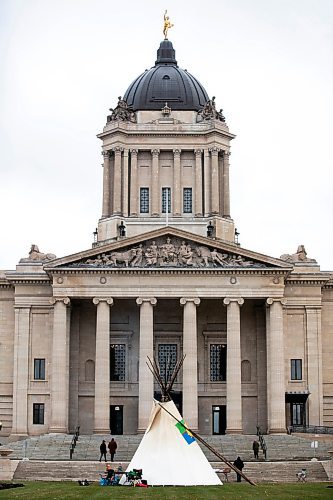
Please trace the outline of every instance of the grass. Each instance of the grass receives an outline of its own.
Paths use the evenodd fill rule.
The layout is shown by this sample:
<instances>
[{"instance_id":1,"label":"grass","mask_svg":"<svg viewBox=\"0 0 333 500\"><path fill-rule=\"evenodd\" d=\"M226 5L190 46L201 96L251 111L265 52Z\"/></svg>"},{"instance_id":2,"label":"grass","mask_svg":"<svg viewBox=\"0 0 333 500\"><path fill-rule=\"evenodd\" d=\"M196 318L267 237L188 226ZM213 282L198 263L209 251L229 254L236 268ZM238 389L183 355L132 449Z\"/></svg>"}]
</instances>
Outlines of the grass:
<instances>
[{"instance_id":1,"label":"grass","mask_svg":"<svg viewBox=\"0 0 333 500\"><path fill-rule=\"evenodd\" d=\"M85 499L99 499L112 496L117 499L133 498L138 500L150 498L168 500L184 500L188 499L201 500L214 500L226 498L228 500L244 499L248 500L255 499L261 500L268 498L284 500L293 499L298 500L302 499L306 500L319 498L324 500L333 498L333 483L277 484L261 484L255 487L245 483L233 483L222 486L174 487L135 488L127 487L104 487L94 484L84 488L73 482L24 482L25 486L20 488L0 490L0 499L27 499L31 500L46 499L50 500Z\"/></svg>"}]
</instances>

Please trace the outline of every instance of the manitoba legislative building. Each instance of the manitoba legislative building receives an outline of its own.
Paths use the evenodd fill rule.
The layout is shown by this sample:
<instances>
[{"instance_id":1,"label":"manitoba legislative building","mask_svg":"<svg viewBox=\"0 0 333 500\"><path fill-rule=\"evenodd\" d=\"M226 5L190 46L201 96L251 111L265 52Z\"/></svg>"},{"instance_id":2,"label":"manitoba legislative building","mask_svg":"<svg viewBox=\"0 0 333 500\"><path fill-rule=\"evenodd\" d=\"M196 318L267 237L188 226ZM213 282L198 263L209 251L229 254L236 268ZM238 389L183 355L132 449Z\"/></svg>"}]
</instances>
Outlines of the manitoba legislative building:
<instances>
[{"instance_id":1,"label":"manitoba legislative building","mask_svg":"<svg viewBox=\"0 0 333 500\"><path fill-rule=\"evenodd\" d=\"M235 135L230 132L223 113L194 76L179 67L172 43L166 39L160 44L154 66L137 77L112 109L99 136L102 145L103 165L102 210L91 248L59 258L34 244L13 270L0 272L0 417L3 435L20 436L73 432L79 425L81 433L137 434L146 430L154 398L160 399L160 389L147 365L148 358L158 361L162 378L167 380L178 361L186 356L173 386L173 398L189 427L205 435L233 434L255 434L257 425L265 433L285 433L290 425L333 426L333 273L323 272L315 259L308 256L303 245L279 258L263 255L240 246L230 206L230 147Z\"/></svg>"}]
</instances>

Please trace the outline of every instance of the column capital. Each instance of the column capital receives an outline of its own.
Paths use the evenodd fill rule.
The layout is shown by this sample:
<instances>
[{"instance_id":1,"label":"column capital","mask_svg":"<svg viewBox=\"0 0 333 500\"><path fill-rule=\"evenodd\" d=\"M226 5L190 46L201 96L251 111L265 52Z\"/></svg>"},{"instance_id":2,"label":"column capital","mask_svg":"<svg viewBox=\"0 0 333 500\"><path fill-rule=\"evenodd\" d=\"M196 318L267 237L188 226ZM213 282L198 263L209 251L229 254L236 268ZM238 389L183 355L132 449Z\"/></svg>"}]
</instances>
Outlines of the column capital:
<instances>
[{"instance_id":1,"label":"column capital","mask_svg":"<svg viewBox=\"0 0 333 500\"><path fill-rule=\"evenodd\" d=\"M215 147L209 148L209 152L213 155L217 156L219 154L220 150L220 148L213 146Z\"/></svg>"},{"instance_id":2,"label":"column capital","mask_svg":"<svg viewBox=\"0 0 333 500\"><path fill-rule=\"evenodd\" d=\"M117 147L119 146L112 148L112 152L113 151L115 155L121 155L121 154L124 150L124 148L122 147Z\"/></svg>"},{"instance_id":3,"label":"column capital","mask_svg":"<svg viewBox=\"0 0 333 500\"><path fill-rule=\"evenodd\" d=\"M158 149L152 149L151 152L152 156L159 156L160 152L160 150Z\"/></svg>"},{"instance_id":4,"label":"column capital","mask_svg":"<svg viewBox=\"0 0 333 500\"><path fill-rule=\"evenodd\" d=\"M105 159L109 158L110 156L110 151L108 150L106 151L102 151L101 154L104 158Z\"/></svg>"},{"instance_id":5,"label":"column capital","mask_svg":"<svg viewBox=\"0 0 333 500\"><path fill-rule=\"evenodd\" d=\"M266 304L267 306L271 306L274 302L280 302L282 306L285 306L287 302L285 298L267 298L266 300Z\"/></svg>"},{"instance_id":6,"label":"column capital","mask_svg":"<svg viewBox=\"0 0 333 500\"><path fill-rule=\"evenodd\" d=\"M233 302L238 303L239 306L242 306L244 303L244 299L240 297L227 297L223 299L223 305L227 306L231 303Z\"/></svg>"},{"instance_id":7,"label":"column capital","mask_svg":"<svg viewBox=\"0 0 333 500\"><path fill-rule=\"evenodd\" d=\"M137 156L138 152L138 149L131 149L129 150L132 156Z\"/></svg>"},{"instance_id":8,"label":"column capital","mask_svg":"<svg viewBox=\"0 0 333 500\"><path fill-rule=\"evenodd\" d=\"M173 152L174 156L180 156L181 152L181 149L173 149Z\"/></svg>"},{"instance_id":9,"label":"column capital","mask_svg":"<svg viewBox=\"0 0 333 500\"><path fill-rule=\"evenodd\" d=\"M54 305L58 302L62 302L66 306L70 304L70 298L68 297L53 297L49 299L50 304Z\"/></svg>"},{"instance_id":10,"label":"column capital","mask_svg":"<svg viewBox=\"0 0 333 500\"><path fill-rule=\"evenodd\" d=\"M136 299L136 304L140 306L145 302L149 302L152 306L155 306L157 303L157 299L154 297L140 297Z\"/></svg>"},{"instance_id":11,"label":"column capital","mask_svg":"<svg viewBox=\"0 0 333 500\"><path fill-rule=\"evenodd\" d=\"M195 149L194 151L195 155L200 156L201 156L201 155L203 151L203 149Z\"/></svg>"},{"instance_id":12,"label":"column capital","mask_svg":"<svg viewBox=\"0 0 333 500\"><path fill-rule=\"evenodd\" d=\"M112 306L113 304L113 298L107 297L94 297L93 300L93 304L96 305L97 305L102 302L106 302L108 305Z\"/></svg>"},{"instance_id":13,"label":"column capital","mask_svg":"<svg viewBox=\"0 0 333 500\"><path fill-rule=\"evenodd\" d=\"M187 302L193 302L195 306L199 306L201 301L200 298L194 297L183 297L181 298L180 299L180 303L183 307Z\"/></svg>"},{"instance_id":14,"label":"column capital","mask_svg":"<svg viewBox=\"0 0 333 500\"><path fill-rule=\"evenodd\" d=\"M226 150L223 150L223 153L225 158L229 158L231 156L231 152Z\"/></svg>"}]
</instances>

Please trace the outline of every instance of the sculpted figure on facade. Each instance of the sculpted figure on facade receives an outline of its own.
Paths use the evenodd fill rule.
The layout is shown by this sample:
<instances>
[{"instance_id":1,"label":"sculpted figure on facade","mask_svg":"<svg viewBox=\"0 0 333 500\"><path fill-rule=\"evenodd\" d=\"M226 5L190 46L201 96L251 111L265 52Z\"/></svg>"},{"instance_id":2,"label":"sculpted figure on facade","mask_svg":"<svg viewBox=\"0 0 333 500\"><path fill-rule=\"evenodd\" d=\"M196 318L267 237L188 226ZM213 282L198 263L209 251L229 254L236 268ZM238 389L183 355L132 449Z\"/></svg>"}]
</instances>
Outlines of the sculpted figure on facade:
<instances>
[{"instance_id":1,"label":"sculpted figure on facade","mask_svg":"<svg viewBox=\"0 0 333 500\"><path fill-rule=\"evenodd\" d=\"M29 257L20 259L20 262L25 262L34 261L38 262L39 261L43 261L52 260L56 258L56 255L51 253L44 253L40 252L39 248L36 244L32 244L29 253Z\"/></svg>"},{"instance_id":2,"label":"sculpted figure on facade","mask_svg":"<svg viewBox=\"0 0 333 500\"><path fill-rule=\"evenodd\" d=\"M136 123L136 115L134 111L120 95L118 98L118 102L116 108L110 108L111 113L112 114L107 117L107 122L119 120L122 121L129 121L135 123Z\"/></svg>"},{"instance_id":3,"label":"sculpted figure on facade","mask_svg":"<svg viewBox=\"0 0 333 500\"><path fill-rule=\"evenodd\" d=\"M225 122L225 118L223 114L223 110L217 111L216 109L215 96L213 96L213 98L208 100L204 106L203 109L198 111L197 116L197 122L199 122L205 120L210 120L215 119L220 121Z\"/></svg>"},{"instance_id":4,"label":"sculpted figure on facade","mask_svg":"<svg viewBox=\"0 0 333 500\"><path fill-rule=\"evenodd\" d=\"M304 245L299 245L297 249L297 252L293 254L284 254L280 256L280 259L291 263L307 263L311 262L314 263L318 262L314 259L310 258L307 257L307 253L305 249Z\"/></svg>"},{"instance_id":5,"label":"sculpted figure on facade","mask_svg":"<svg viewBox=\"0 0 333 500\"><path fill-rule=\"evenodd\" d=\"M167 237L166 240L142 242L137 246L118 251L106 252L87 259L83 262L74 263L69 265L75 267L80 266L115 267L130 267L134 268L149 267L209 267L221 267L225 268L232 267L266 267L265 263L255 262L246 258L241 255L220 251L216 248L199 245L194 242L189 242L175 237L173 238Z\"/></svg>"}]
</instances>

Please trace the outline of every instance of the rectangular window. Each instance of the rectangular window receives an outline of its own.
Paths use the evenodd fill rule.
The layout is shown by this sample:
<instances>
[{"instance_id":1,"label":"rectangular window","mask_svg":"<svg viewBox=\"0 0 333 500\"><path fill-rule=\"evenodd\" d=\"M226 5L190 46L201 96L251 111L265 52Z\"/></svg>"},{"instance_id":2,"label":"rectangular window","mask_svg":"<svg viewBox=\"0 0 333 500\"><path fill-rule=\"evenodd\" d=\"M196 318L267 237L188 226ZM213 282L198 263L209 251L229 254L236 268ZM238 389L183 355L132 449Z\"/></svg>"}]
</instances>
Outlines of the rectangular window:
<instances>
[{"instance_id":1,"label":"rectangular window","mask_svg":"<svg viewBox=\"0 0 333 500\"><path fill-rule=\"evenodd\" d=\"M162 190L162 213L171 213L171 188L167 187L163 187ZM168 207L168 210L165 208Z\"/></svg>"},{"instance_id":2,"label":"rectangular window","mask_svg":"<svg viewBox=\"0 0 333 500\"><path fill-rule=\"evenodd\" d=\"M169 381L177 362L177 344L158 344L158 362L162 379L165 382Z\"/></svg>"},{"instance_id":3,"label":"rectangular window","mask_svg":"<svg viewBox=\"0 0 333 500\"><path fill-rule=\"evenodd\" d=\"M140 188L140 213L149 213L149 188L145 187L141 187L143 188Z\"/></svg>"},{"instance_id":4,"label":"rectangular window","mask_svg":"<svg viewBox=\"0 0 333 500\"><path fill-rule=\"evenodd\" d=\"M35 358L34 361L34 379L37 380L45 380L45 359L41 358Z\"/></svg>"},{"instance_id":5,"label":"rectangular window","mask_svg":"<svg viewBox=\"0 0 333 500\"><path fill-rule=\"evenodd\" d=\"M126 381L126 344L110 344L110 381Z\"/></svg>"},{"instance_id":6,"label":"rectangular window","mask_svg":"<svg viewBox=\"0 0 333 500\"><path fill-rule=\"evenodd\" d=\"M34 403L33 406L33 424L37 424L42 425L44 424L44 403Z\"/></svg>"},{"instance_id":7,"label":"rectangular window","mask_svg":"<svg viewBox=\"0 0 333 500\"><path fill-rule=\"evenodd\" d=\"M302 380L302 359L291 359L291 380Z\"/></svg>"},{"instance_id":8,"label":"rectangular window","mask_svg":"<svg viewBox=\"0 0 333 500\"><path fill-rule=\"evenodd\" d=\"M183 212L186 213L192 213L192 188L184 188L183 191Z\"/></svg>"},{"instance_id":9,"label":"rectangular window","mask_svg":"<svg viewBox=\"0 0 333 500\"><path fill-rule=\"evenodd\" d=\"M224 344L210 344L210 381L217 382L226 382L226 356L227 346Z\"/></svg>"}]
</instances>

